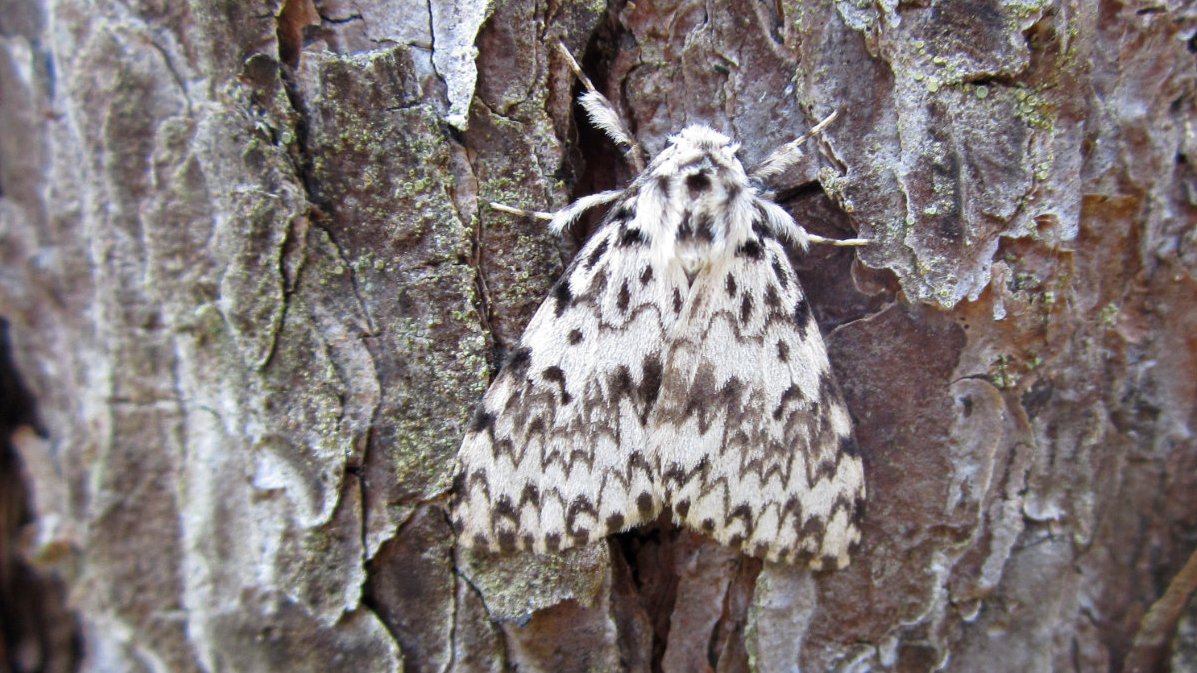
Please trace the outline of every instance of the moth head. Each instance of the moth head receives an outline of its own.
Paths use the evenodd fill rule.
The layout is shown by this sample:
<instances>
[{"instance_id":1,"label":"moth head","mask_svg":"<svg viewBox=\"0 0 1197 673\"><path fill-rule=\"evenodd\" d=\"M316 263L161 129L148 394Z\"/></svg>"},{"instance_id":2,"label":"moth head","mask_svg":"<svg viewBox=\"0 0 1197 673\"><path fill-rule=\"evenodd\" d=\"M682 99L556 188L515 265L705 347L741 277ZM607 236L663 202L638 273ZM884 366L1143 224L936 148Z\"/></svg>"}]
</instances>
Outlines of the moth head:
<instances>
[{"instance_id":1,"label":"moth head","mask_svg":"<svg viewBox=\"0 0 1197 673\"><path fill-rule=\"evenodd\" d=\"M734 142L727 136L707 126L697 124L688 126L668 139L666 147L653 161L648 172L656 176L681 176L702 175L710 179L736 183L746 182L746 174L737 156L739 144Z\"/></svg>"}]
</instances>

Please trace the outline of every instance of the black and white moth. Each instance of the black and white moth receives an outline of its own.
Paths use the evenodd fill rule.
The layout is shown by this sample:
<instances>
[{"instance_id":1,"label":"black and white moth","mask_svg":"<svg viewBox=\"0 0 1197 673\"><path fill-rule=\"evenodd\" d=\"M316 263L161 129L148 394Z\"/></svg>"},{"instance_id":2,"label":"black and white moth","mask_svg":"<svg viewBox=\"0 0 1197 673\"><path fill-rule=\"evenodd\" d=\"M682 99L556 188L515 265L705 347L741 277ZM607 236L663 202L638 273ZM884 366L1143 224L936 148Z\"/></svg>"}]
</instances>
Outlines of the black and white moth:
<instances>
[{"instance_id":1,"label":"black and white moth","mask_svg":"<svg viewBox=\"0 0 1197 673\"><path fill-rule=\"evenodd\" d=\"M789 240L803 249L814 239L771 199L763 181L791 163L803 138L782 148L750 174L736 157L737 144L706 126L689 126L677 134L626 189L586 197L552 217L558 231L588 208L610 203L609 212L538 310L474 413L461 447L453 519L463 545L495 551L523 549L544 552L581 545L653 520L667 507L677 522L767 561L806 562L813 568L839 568L848 564L850 547L861 539L858 523L865 495L862 464L854 443L849 415L830 370L824 342L781 240ZM595 122L626 147L636 147L608 102L592 90L582 99Z\"/></svg>"}]
</instances>

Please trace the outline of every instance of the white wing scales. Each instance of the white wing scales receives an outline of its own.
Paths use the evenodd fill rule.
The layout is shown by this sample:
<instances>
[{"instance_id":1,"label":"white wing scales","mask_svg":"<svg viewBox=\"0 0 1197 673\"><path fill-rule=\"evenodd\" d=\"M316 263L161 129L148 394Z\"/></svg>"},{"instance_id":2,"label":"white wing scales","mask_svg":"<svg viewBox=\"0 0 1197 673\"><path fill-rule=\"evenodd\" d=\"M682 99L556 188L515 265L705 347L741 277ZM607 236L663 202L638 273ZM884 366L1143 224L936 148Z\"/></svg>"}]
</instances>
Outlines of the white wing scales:
<instances>
[{"instance_id":1,"label":"white wing scales","mask_svg":"<svg viewBox=\"0 0 1197 673\"><path fill-rule=\"evenodd\" d=\"M686 280L680 270L652 259L650 238L620 215L602 227L586 245L553 292L535 314L516 349L481 402L459 454L462 470L454 517L465 543L492 550L529 549L541 552L572 546L651 520L661 509L646 448L645 420L660 388L664 345L661 335L670 331L678 315L673 302L674 289Z\"/></svg>"},{"instance_id":2,"label":"white wing scales","mask_svg":"<svg viewBox=\"0 0 1197 673\"><path fill-rule=\"evenodd\" d=\"M649 425L653 428L651 450L658 458L665 500L682 523L751 554L775 561L807 560L815 567L847 565L849 547L860 539L854 522L864 499L863 470L851 436L850 419L834 383L822 339L782 246L774 238L761 236L741 245L735 254L696 278L688 308L670 345L667 372L659 404Z\"/></svg>"}]
</instances>

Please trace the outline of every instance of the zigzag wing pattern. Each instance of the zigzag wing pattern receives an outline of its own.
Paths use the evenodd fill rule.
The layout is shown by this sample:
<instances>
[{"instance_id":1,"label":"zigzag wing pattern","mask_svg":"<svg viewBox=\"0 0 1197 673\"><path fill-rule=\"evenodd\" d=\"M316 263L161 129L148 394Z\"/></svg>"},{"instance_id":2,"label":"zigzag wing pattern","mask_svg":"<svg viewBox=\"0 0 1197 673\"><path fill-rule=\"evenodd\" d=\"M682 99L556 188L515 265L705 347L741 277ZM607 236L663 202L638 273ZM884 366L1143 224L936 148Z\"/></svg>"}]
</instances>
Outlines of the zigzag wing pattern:
<instances>
[{"instance_id":1,"label":"zigzag wing pattern","mask_svg":"<svg viewBox=\"0 0 1197 673\"><path fill-rule=\"evenodd\" d=\"M582 249L548 299L539 308L507 362L478 407L459 453L461 468L453 517L462 539L471 546L495 551L521 549L543 552L579 545L655 518L661 508L654 472L646 452L646 419L658 395L664 366L662 335L670 331L680 312L686 277L678 267L652 254L651 237L635 225L634 212L625 201Z\"/></svg>"},{"instance_id":2,"label":"zigzag wing pattern","mask_svg":"<svg viewBox=\"0 0 1197 673\"><path fill-rule=\"evenodd\" d=\"M663 496L680 522L753 555L776 561L807 560L813 568L846 566L850 546L861 538L856 522L864 497L863 468L852 438L849 415L831 374L825 346L782 245L757 225L751 237L698 276L666 357L667 366L659 402L650 421L650 452L657 456Z\"/></svg>"},{"instance_id":3,"label":"zigzag wing pattern","mask_svg":"<svg viewBox=\"0 0 1197 673\"><path fill-rule=\"evenodd\" d=\"M478 408L459 453L461 469L452 516L464 544L496 551L522 549L544 552L580 545L651 520L667 506L679 522L752 555L775 561L805 562L815 568L843 567L861 535L858 524L865 496L863 469L852 435L849 415L832 376L825 347L806 298L778 236L805 242L807 234L740 165L735 142L710 128L696 124L675 135L627 190L586 197L554 216L554 223L568 222L593 205L620 201L536 314Z\"/></svg>"}]
</instances>

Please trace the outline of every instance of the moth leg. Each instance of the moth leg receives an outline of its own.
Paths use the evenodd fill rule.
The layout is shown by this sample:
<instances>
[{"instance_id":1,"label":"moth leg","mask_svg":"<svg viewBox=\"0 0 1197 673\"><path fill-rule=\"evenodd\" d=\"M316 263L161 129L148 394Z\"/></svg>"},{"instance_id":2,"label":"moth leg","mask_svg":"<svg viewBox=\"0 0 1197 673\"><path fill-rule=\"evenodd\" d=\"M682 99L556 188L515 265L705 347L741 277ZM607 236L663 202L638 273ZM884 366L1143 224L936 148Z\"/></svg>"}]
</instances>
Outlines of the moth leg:
<instances>
[{"instance_id":1,"label":"moth leg","mask_svg":"<svg viewBox=\"0 0 1197 673\"><path fill-rule=\"evenodd\" d=\"M550 229L559 234L586 211L594 207L607 204L617 199L624 193L620 190L610 190L580 198L565 208L555 213L525 210L508 206L491 201L490 206L496 210L514 215L550 221Z\"/></svg>"},{"instance_id":2,"label":"moth leg","mask_svg":"<svg viewBox=\"0 0 1197 673\"><path fill-rule=\"evenodd\" d=\"M872 239L864 238L835 239L827 238L806 232L806 237L808 242L816 244L826 244L838 247L847 247L864 246L872 243Z\"/></svg>"},{"instance_id":3,"label":"moth leg","mask_svg":"<svg viewBox=\"0 0 1197 673\"><path fill-rule=\"evenodd\" d=\"M763 182L782 173L790 166L799 161L802 155L802 145L808 140L822 131L838 117L838 110L835 110L809 130L797 138L783 145L772 153L758 166L750 171L749 176Z\"/></svg>"},{"instance_id":4,"label":"moth leg","mask_svg":"<svg viewBox=\"0 0 1197 673\"><path fill-rule=\"evenodd\" d=\"M576 60L562 42L558 41L557 46L569 66L586 90L580 101L594 125L608 135L611 140L624 151L626 157L636 173L643 172L645 165L644 151L627 128L618 112L610 101L597 90L591 81L584 73Z\"/></svg>"},{"instance_id":5,"label":"moth leg","mask_svg":"<svg viewBox=\"0 0 1197 673\"><path fill-rule=\"evenodd\" d=\"M794 220L782 207L771 201L762 199L757 204L760 211L764 217L763 223L776 234L795 243L801 250L805 251L810 243L831 245L843 247L848 246L862 246L871 243L871 239L860 238L842 239L832 239L809 233L805 228L798 224Z\"/></svg>"},{"instance_id":6,"label":"moth leg","mask_svg":"<svg viewBox=\"0 0 1197 673\"><path fill-rule=\"evenodd\" d=\"M837 118L839 111L834 111L805 133L774 151L758 166L749 173L750 178L762 184L779 175L800 159L802 145L808 140L819 133ZM779 208L775 211L772 203L766 202L765 214L769 226L780 234L795 241L804 249L808 243L833 245L838 247L863 246L872 243L869 238L832 239L809 233Z\"/></svg>"}]
</instances>

